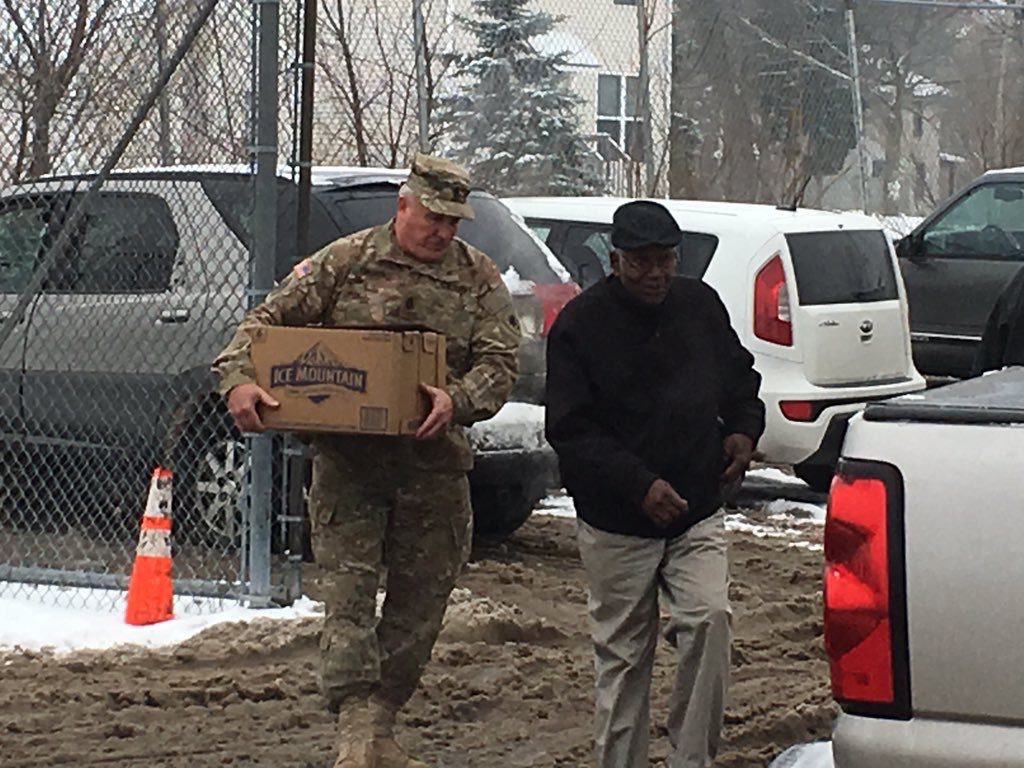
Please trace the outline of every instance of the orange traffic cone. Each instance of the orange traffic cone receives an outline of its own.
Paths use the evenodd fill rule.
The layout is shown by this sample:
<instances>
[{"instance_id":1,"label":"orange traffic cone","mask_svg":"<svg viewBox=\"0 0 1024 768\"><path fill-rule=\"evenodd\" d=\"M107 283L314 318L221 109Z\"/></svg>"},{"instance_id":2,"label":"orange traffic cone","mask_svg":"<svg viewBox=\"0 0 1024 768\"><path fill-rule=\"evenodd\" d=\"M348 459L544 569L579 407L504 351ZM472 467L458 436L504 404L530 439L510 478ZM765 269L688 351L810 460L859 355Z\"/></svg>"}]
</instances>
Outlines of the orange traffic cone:
<instances>
[{"instance_id":1,"label":"orange traffic cone","mask_svg":"<svg viewBox=\"0 0 1024 768\"><path fill-rule=\"evenodd\" d=\"M170 544L171 522L172 475L169 470L158 467L153 471L145 510L141 525L140 537L129 586L125 619L127 624L142 625L160 622L173 617L173 594L171 578L171 548Z\"/></svg>"}]
</instances>

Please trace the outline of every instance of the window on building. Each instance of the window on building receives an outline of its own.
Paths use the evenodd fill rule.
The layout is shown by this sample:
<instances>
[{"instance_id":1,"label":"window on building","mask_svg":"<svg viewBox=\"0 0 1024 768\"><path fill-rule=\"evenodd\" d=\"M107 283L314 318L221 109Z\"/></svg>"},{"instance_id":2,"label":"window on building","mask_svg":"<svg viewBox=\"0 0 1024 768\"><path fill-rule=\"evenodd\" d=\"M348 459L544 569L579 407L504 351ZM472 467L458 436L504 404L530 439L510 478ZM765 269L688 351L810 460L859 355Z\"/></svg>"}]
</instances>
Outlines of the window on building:
<instances>
[{"instance_id":1,"label":"window on building","mask_svg":"<svg viewBox=\"0 0 1024 768\"><path fill-rule=\"evenodd\" d=\"M637 114L637 108L639 101L639 78L634 76L611 74L600 74L598 82L597 119L597 132L609 135L616 145L636 161L643 160L642 133L641 128L642 122Z\"/></svg>"},{"instance_id":2,"label":"window on building","mask_svg":"<svg viewBox=\"0 0 1024 768\"><path fill-rule=\"evenodd\" d=\"M871 174L873 178L878 178L882 176L884 172L885 164L884 160L878 159L872 160L872 165Z\"/></svg>"}]
</instances>

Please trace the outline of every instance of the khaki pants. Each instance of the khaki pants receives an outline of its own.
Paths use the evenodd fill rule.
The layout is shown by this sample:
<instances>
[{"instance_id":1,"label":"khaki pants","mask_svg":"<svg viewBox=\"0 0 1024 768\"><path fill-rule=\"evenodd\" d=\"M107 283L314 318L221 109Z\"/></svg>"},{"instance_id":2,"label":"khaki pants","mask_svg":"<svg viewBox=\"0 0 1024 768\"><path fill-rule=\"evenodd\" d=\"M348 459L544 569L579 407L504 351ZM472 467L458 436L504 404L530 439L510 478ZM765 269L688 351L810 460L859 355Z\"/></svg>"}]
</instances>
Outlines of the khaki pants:
<instances>
[{"instance_id":1,"label":"khaki pants","mask_svg":"<svg viewBox=\"0 0 1024 768\"><path fill-rule=\"evenodd\" d=\"M463 472L440 472L411 467L383 451L348 457L328 454L315 455L310 501L312 543L323 586L326 614L321 639L320 687L331 709L373 694L395 710L405 704L415 690L439 632L450 593L470 551L471 511L467 478ZM386 568L386 595L379 622L376 615L376 594Z\"/></svg>"},{"instance_id":2,"label":"khaki pants","mask_svg":"<svg viewBox=\"0 0 1024 768\"><path fill-rule=\"evenodd\" d=\"M665 635L678 657L667 727L672 748L667 768L708 768L718 750L728 684L731 632L728 599L728 564L723 512L719 512L673 540L649 539L607 533L579 521L578 543L589 586L589 615L595 650L596 699L595 749L597 768L648 768L650 688L659 626L658 592L664 596L669 617Z\"/></svg>"}]
</instances>

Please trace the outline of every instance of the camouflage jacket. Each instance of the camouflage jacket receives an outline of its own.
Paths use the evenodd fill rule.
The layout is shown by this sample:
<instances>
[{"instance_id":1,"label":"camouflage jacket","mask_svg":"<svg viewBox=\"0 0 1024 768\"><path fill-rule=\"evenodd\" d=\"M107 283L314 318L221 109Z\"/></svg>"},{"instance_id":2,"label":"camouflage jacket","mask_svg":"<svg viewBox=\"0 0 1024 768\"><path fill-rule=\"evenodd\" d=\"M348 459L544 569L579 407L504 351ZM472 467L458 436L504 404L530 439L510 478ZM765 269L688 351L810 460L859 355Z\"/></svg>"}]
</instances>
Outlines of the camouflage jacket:
<instances>
[{"instance_id":1,"label":"camouflage jacket","mask_svg":"<svg viewBox=\"0 0 1024 768\"><path fill-rule=\"evenodd\" d=\"M424 263L403 252L394 240L392 222L339 239L298 264L291 273L261 304L246 315L228 346L213 363L224 396L235 386L256 380L250 357L250 329L262 325L342 327L353 325L400 326L420 325L429 327L447 336L448 390L454 404L454 424L445 439L429 441L371 436L316 434L313 438L314 448L326 451L383 451L404 462L427 468L470 469L473 460L462 426L493 416L506 400L517 378L520 329L509 294L495 265L483 253L455 238L439 263Z\"/></svg>"}]
</instances>

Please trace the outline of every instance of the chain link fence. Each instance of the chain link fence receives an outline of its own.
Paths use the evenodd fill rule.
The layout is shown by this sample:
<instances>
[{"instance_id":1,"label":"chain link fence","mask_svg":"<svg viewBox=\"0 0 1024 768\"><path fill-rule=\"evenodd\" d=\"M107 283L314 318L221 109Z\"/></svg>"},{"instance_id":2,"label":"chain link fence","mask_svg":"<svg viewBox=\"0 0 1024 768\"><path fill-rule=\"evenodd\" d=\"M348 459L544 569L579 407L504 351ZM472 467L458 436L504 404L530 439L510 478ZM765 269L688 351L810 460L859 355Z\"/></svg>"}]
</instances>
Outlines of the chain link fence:
<instances>
[{"instance_id":1,"label":"chain link fence","mask_svg":"<svg viewBox=\"0 0 1024 768\"><path fill-rule=\"evenodd\" d=\"M40 4L4 2L0 33L5 37L0 68L0 170L6 187L0 206L0 515L0 593L28 592L69 605L117 605L131 568L151 470L158 465L174 470L174 575L183 610L210 608L226 597L268 601L271 527L253 525L256 504L243 504L251 459L243 438L233 431L208 368L251 300L255 176L252 171L258 11L242 0L148 0L144 2L59 0ZM284 494L280 470L263 494Z\"/></svg>"},{"instance_id":2,"label":"chain link fence","mask_svg":"<svg viewBox=\"0 0 1024 768\"><path fill-rule=\"evenodd\" d=\"M242 0L59 0L36 4L0 2L0 385L0 594L30 591L69 603L114 602L130 571L149 472L158 464L174 469L174 565L178 592L198 604L245 595L259 604L297 594L306 471L301 445L281 437L248 441L232 431L207 368L244 311L302 252L297 179L312 165L402 167L418 147L456 156L495 194L666 196L854 209L885 215L918 216L984 169L1024 163L1024 129L1014 117L1024 106L1024 27L1015 3L931 3L921 0L346 0L249 3ZM281 166L276 197L255 169Z\"/></svg>"}]
</instances>

